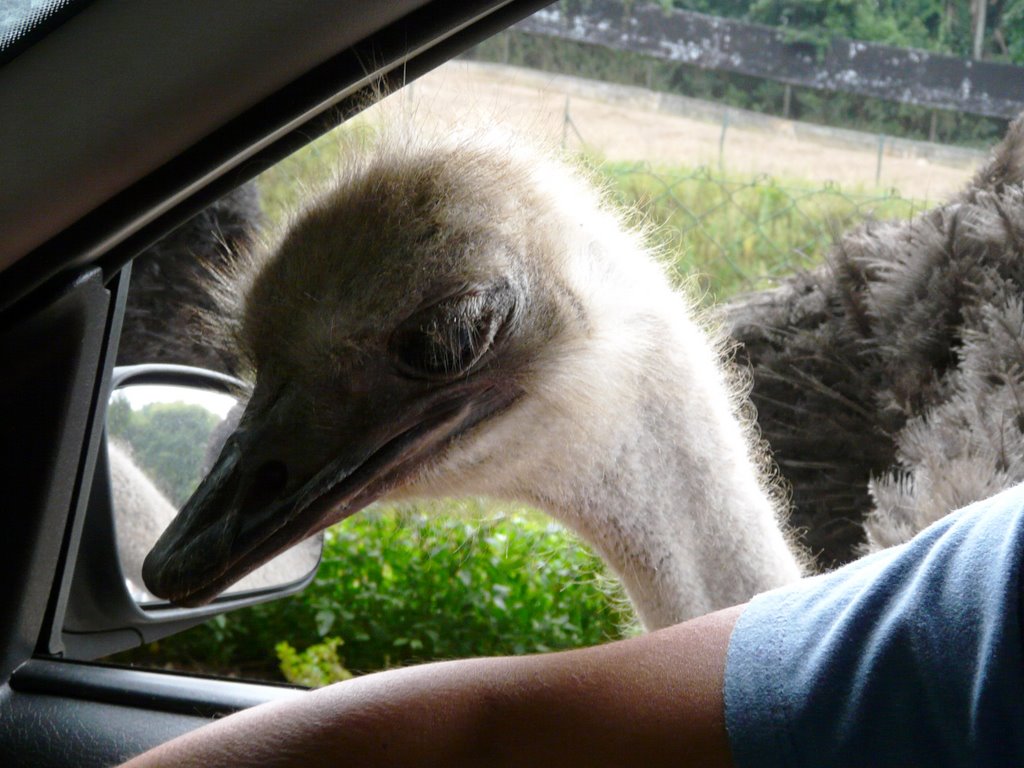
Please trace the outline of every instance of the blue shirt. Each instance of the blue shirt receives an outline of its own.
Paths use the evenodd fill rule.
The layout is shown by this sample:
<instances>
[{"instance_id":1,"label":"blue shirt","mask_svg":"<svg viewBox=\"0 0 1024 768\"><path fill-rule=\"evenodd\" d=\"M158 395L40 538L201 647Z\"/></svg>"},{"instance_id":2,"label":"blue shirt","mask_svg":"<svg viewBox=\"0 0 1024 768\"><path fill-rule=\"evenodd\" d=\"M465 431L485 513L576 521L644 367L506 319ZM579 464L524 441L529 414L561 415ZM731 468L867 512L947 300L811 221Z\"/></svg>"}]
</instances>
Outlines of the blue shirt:
<instances>
[{"instance_id":1,"label":"blue shirt","mask_svg":"<svg viewBox=\"0 0 1024 768\"><path fill-rule=\"evenodd\" d=\"M757 596L740 616L730 640L724 688L726 724L736 766L805 766L1024 766L1024 674L1021 643L1021 572L1024 553L1024 485L940 519L907 544L865 558L831 573Z\"/></svg>"}]
</instances>

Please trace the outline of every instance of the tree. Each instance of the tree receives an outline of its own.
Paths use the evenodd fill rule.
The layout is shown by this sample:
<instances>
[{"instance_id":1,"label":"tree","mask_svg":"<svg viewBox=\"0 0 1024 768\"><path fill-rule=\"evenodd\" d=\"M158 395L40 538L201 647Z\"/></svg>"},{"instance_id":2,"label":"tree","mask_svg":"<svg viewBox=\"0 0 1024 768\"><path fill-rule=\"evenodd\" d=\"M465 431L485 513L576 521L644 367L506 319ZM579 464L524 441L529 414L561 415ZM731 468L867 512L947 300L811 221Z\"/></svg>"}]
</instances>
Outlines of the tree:
<instances>
[{"instance_id":1,"label":"tree","mask_svg":"<svg viewBox=\"0 0 1024 768\"><path fill-rule=\"evenodd\" d=\"M108 434L127 443L137 466L145 472L171 503L179 507L186 501L198 484L210 434L220 418L201 406L179 402L167 403L151 403L138 410L132 410L126 398L115 396L108 410Z\"/></svg>"}]
</instances>

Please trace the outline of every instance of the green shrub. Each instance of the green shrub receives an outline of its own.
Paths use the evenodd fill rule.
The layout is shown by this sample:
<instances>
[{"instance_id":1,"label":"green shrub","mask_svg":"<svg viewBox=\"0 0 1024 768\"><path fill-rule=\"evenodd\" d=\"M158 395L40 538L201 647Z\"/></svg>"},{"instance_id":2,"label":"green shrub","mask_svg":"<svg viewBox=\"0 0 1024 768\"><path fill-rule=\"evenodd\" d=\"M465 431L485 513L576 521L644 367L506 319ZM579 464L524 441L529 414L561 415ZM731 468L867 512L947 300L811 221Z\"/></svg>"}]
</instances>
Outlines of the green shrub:
<instances>
[{"instance_id":1,"label":"green shrub","mask_svg":"<svg viewBox=\"0 0 1024 768\"><path fill-rule=\"evenodd\" d=\"M199 627L120 657L121 661L278 679L275 650L283 640L295 648L307 648L337 637L344 645L345 666L358 674L421 661L501 654L520 654L591 645L621 637L628 630L633 617L616 581L606 576L601 561L564 528L529 510L489 508L480 502L464 501L367 510L326 531L324 558L312 584L300 595L221 616Z\"/></svg>"},{"instance_id":2,"label":"green shrub","mask_svg":"<svg viewBox=\"0 0 1024 768\"><path fill-rule=\"evenodd\" d=\"M110 438L123 444L130 452L133 460L147 475L174 506L181 507L202 480L202 465L209 435L219 420L218 416L202 406L180 402L154 402L133 411L126 396L120 393L112 399L107 425Z\"/></svg>"},{"instance_id":3,"label":"green shrub","mask_svg":"<svg viewBox=\"0 0 1024 768\"><path fill-rule=\"evenodd\" d=\"M339 637L326 638L324 642L310 646L304 651L298 652L287 642L278 643L275 650L283 676L289 683L310 687L319 687L349 679L353 676L343 665L337 651L338 646L343 642Z\"/></svg>"}]
</instances>

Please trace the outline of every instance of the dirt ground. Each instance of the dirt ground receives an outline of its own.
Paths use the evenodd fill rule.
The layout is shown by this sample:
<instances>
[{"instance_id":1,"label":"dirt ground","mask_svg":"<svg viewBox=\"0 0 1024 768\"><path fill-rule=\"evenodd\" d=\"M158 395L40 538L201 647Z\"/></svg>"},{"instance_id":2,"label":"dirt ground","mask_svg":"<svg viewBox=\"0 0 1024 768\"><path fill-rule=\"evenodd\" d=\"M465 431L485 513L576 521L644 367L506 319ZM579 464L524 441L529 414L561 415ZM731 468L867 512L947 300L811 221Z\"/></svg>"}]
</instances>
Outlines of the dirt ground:
<instances>
[{"instance_id":1,"label":"dirt ground","mask_svg":"<svg viewBox=\"0 0 1024 768\"><path fill-rule=\"evenodd\" d=\"M660 108L657 93L504 66L458 61L448 63L388 99L389 107L413 115L415 120L443 124L491 119L552 143L589 150L612 160L645 161L656 164L718 167L722 120L715 114L674 114ZM877 156L874 137L863 137L868 146L860 146L829 136L806 136L797 123L781 120L765 120L766 125L746 125L738 119L727 128L724 146L724 168L731 174L767 174L777 178L834 182L847 189L874 188ZM918 199L939 200L964 185L982 158L980 154L946 164L929 158L900 156L888 151L883 157L879 186Z\"/></svg>"}]
</instances>

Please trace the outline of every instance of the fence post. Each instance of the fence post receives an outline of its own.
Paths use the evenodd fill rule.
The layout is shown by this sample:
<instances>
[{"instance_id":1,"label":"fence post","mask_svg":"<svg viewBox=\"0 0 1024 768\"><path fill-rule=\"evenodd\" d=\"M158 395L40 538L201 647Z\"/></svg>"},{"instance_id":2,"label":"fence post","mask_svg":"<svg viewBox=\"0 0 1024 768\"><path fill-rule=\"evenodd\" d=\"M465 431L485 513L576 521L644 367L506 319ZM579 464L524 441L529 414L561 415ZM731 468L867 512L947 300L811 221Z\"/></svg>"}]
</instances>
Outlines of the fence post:
<instances>
[{"instance_id":1,"label":"fence post","mask_svg":"<svg viewBox=\"0 0 1024 768\"><path fill-rule=\"evenodd\" d=\"M567 142L568 127L571 119L570 114L570 99L569 95L566 95L563 117L563 126L561 144L563 150L566 148Z\"/></svg>"},{"instance_id":2,"label":"fence post","mask_svg":"<svg viewBox=\"0 0 1024 768\"><path fill-rule=\"evenodd\" d=\"M787 82L784 87L783 102L783 114L784 118L789 119L790 117L792 86Z\"/></svg>"},{"instance_id":3,"label":"fence post","mask_svg":"<svg viewBox=\"0 0 1024 768\"><path fill-rule=\"evenodd\" d=\"M880 186L880 176L882 167L884 147L886 138L884 134L879 134L878 136L877 155L875 181L875 185L876 187Z\"/></svg>"},{"instance_id":4,"label":"fence post","mask_svg":"<svg viewBox=\"0 0 1024 768\"><path fill-rule=\"evenodd\" d=\"M729 110L727 109L723 111L723 115L719 146L719 167L720 173L724 174L724 148L729 122Z\"/></svg>"}]
</instances>

